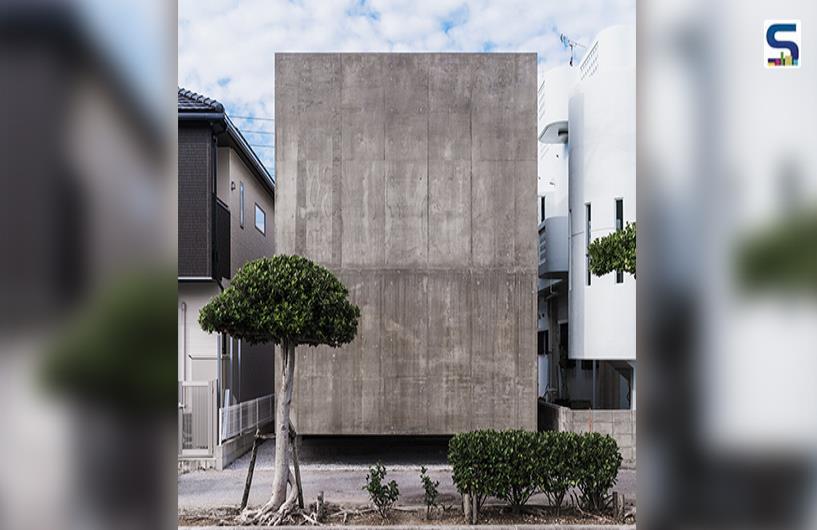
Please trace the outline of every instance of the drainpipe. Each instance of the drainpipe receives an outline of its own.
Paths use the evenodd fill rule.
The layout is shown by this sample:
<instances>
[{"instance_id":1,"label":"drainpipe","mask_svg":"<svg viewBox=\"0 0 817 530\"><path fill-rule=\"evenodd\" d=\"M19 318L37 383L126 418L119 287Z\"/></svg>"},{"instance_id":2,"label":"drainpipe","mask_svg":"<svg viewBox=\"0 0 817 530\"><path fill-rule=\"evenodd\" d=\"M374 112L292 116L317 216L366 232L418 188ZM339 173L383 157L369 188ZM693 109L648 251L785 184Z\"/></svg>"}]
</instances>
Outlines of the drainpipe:
<instances>
[{"instance_id":1,"label":"drainpipe","mask_svg":"<svg viewBox=\"0 0 817 530\"><path fill-rule=\"evenodd\" d=\"M188 344L187 321L187 305L184 301L181 303L182 317L182 336L183 358L183 364L182 381L188 381L188 362L187 358L188 354Z\"/></svg>"}]
</instances>

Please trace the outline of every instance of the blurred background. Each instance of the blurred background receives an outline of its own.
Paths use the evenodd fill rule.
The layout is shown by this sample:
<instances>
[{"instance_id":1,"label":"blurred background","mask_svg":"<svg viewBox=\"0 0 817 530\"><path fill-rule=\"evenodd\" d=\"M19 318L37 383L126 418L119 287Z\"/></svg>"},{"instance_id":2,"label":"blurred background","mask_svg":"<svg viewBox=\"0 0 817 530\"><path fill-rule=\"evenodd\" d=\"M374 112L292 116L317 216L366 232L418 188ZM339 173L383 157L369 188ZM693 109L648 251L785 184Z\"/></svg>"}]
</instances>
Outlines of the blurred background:
<instances>
[{"instance_id":1,"label":"blurred background","mask_svg":"<svg viewBox=\"0 0 817 530\"><path fill-rule=\"evenodd\" d=\"M672 0L646 0L638 2L638 200L639 216L638 267L638 355L643 384L639 393L639 523L649 528L817 528L817 290L817 150L817 102L816 40L811 32L817 23L815 2L787 0L771 2ZM798 19L801 33L799 68L766 68L765 21L769 19Z\"/></svg>"},{"instance_id":2,"label":"blurred background","mask_svg":"<svg viewBox=\"0 0 817 530\"><path fill-rule=\"evenodd\" d=\"M639 432L638 519L642 528L817 528L817 238L817 38L817 6L810 0L763 1L642 0L638 1L638 279ZM176 526L176 387L176 3L157 0L5 1L0 8L2 87L2 191L0 195L0 419L0 528L152 528ZM800 68L766 69L764 20L797 18L801 23Z\"/></svg>"},{"instance_id":3,"label":"blurred background","mask_svg":"<svg viewBox=\"0 0 817 530\"><path fill-rule=\"evenodd\" d=\"M0 2L0 67L2 83L2 191L0 195L0 397L0 528L154 528L175 526L175 400L176 122L176 4L160 0L6 1Z\"/></svg>"}]
</instances>

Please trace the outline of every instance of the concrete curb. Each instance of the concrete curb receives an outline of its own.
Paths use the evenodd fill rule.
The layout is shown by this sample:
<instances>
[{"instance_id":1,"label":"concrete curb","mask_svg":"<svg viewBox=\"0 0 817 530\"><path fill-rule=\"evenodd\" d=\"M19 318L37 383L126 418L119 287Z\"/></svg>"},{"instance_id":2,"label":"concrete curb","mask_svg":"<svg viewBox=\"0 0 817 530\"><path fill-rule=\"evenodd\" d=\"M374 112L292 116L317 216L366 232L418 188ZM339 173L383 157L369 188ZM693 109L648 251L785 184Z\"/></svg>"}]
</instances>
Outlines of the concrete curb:
<instances>
[{"instance_id":1,"label":"concrete curb","mask_svg":"<svg viewBox=\"0 0 817 530\"><path fill-rule=\"evenodd\" d=\"M608 525L564 524L542 525L532 524L530 525L401 525L375 526L356 526L328 525L320 527L329 530L370 530L386 528L393 530L426 530L430 529L445 530L472 530L481 528L495 530L636 530L636 525L620 525L612 524ZM225 526L198 526L192 527L180 525L179 530L241 530L249 527L235 526L231 527ZM259 526L251 528L266 530L304 530L304 526Z\"/></svg>"}]
</instances>

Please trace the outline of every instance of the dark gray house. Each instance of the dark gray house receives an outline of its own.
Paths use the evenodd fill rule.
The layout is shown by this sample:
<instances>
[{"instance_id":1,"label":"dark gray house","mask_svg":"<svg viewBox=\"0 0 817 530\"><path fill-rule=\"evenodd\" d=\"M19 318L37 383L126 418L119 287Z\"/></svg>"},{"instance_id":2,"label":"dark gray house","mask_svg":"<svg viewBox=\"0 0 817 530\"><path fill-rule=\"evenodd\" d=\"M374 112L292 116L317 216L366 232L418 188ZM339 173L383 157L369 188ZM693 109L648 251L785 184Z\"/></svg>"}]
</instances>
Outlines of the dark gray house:
<instances>
[{"instance_id":1,"label":"dark gray house","mask_svg":"<svg viewBox=\"0 0 817 530\"><path fill-rule=\"evenodd\" d=\"M274 351L273 345L251 346L228 336L205 333L198 325L198 313L201 307L228 285L233 273L247 261L275 253L274 211L275 207L275 185L273 179L219 102L186 90L178 89L178 296L179 454L180 466L223 468L251 445L255 426L273 419Z\"/></svg>"}]
</instances>

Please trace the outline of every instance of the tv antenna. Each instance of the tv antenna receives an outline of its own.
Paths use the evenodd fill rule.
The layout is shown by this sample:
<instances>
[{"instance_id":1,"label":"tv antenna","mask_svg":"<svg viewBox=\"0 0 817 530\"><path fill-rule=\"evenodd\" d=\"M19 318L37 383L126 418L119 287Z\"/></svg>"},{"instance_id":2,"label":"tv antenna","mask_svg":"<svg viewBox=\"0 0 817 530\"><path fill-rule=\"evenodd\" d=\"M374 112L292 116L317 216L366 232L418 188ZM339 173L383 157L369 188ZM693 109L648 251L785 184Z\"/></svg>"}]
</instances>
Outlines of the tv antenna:
<instances>
[{"instance_id":1,"label":"tv antenna","mask_svg":"<svg viewBox=\"0 0 817 530\"><path fill-rule=\"evenodd\" d=\"M574 48L577 47L586 48L585 46L577 42L572 40L563 33L560 36L560 40L564 48L570 48L571 57L570 58L570 66L573 66L574 58Z\"/></svg>"}]
</instances>

